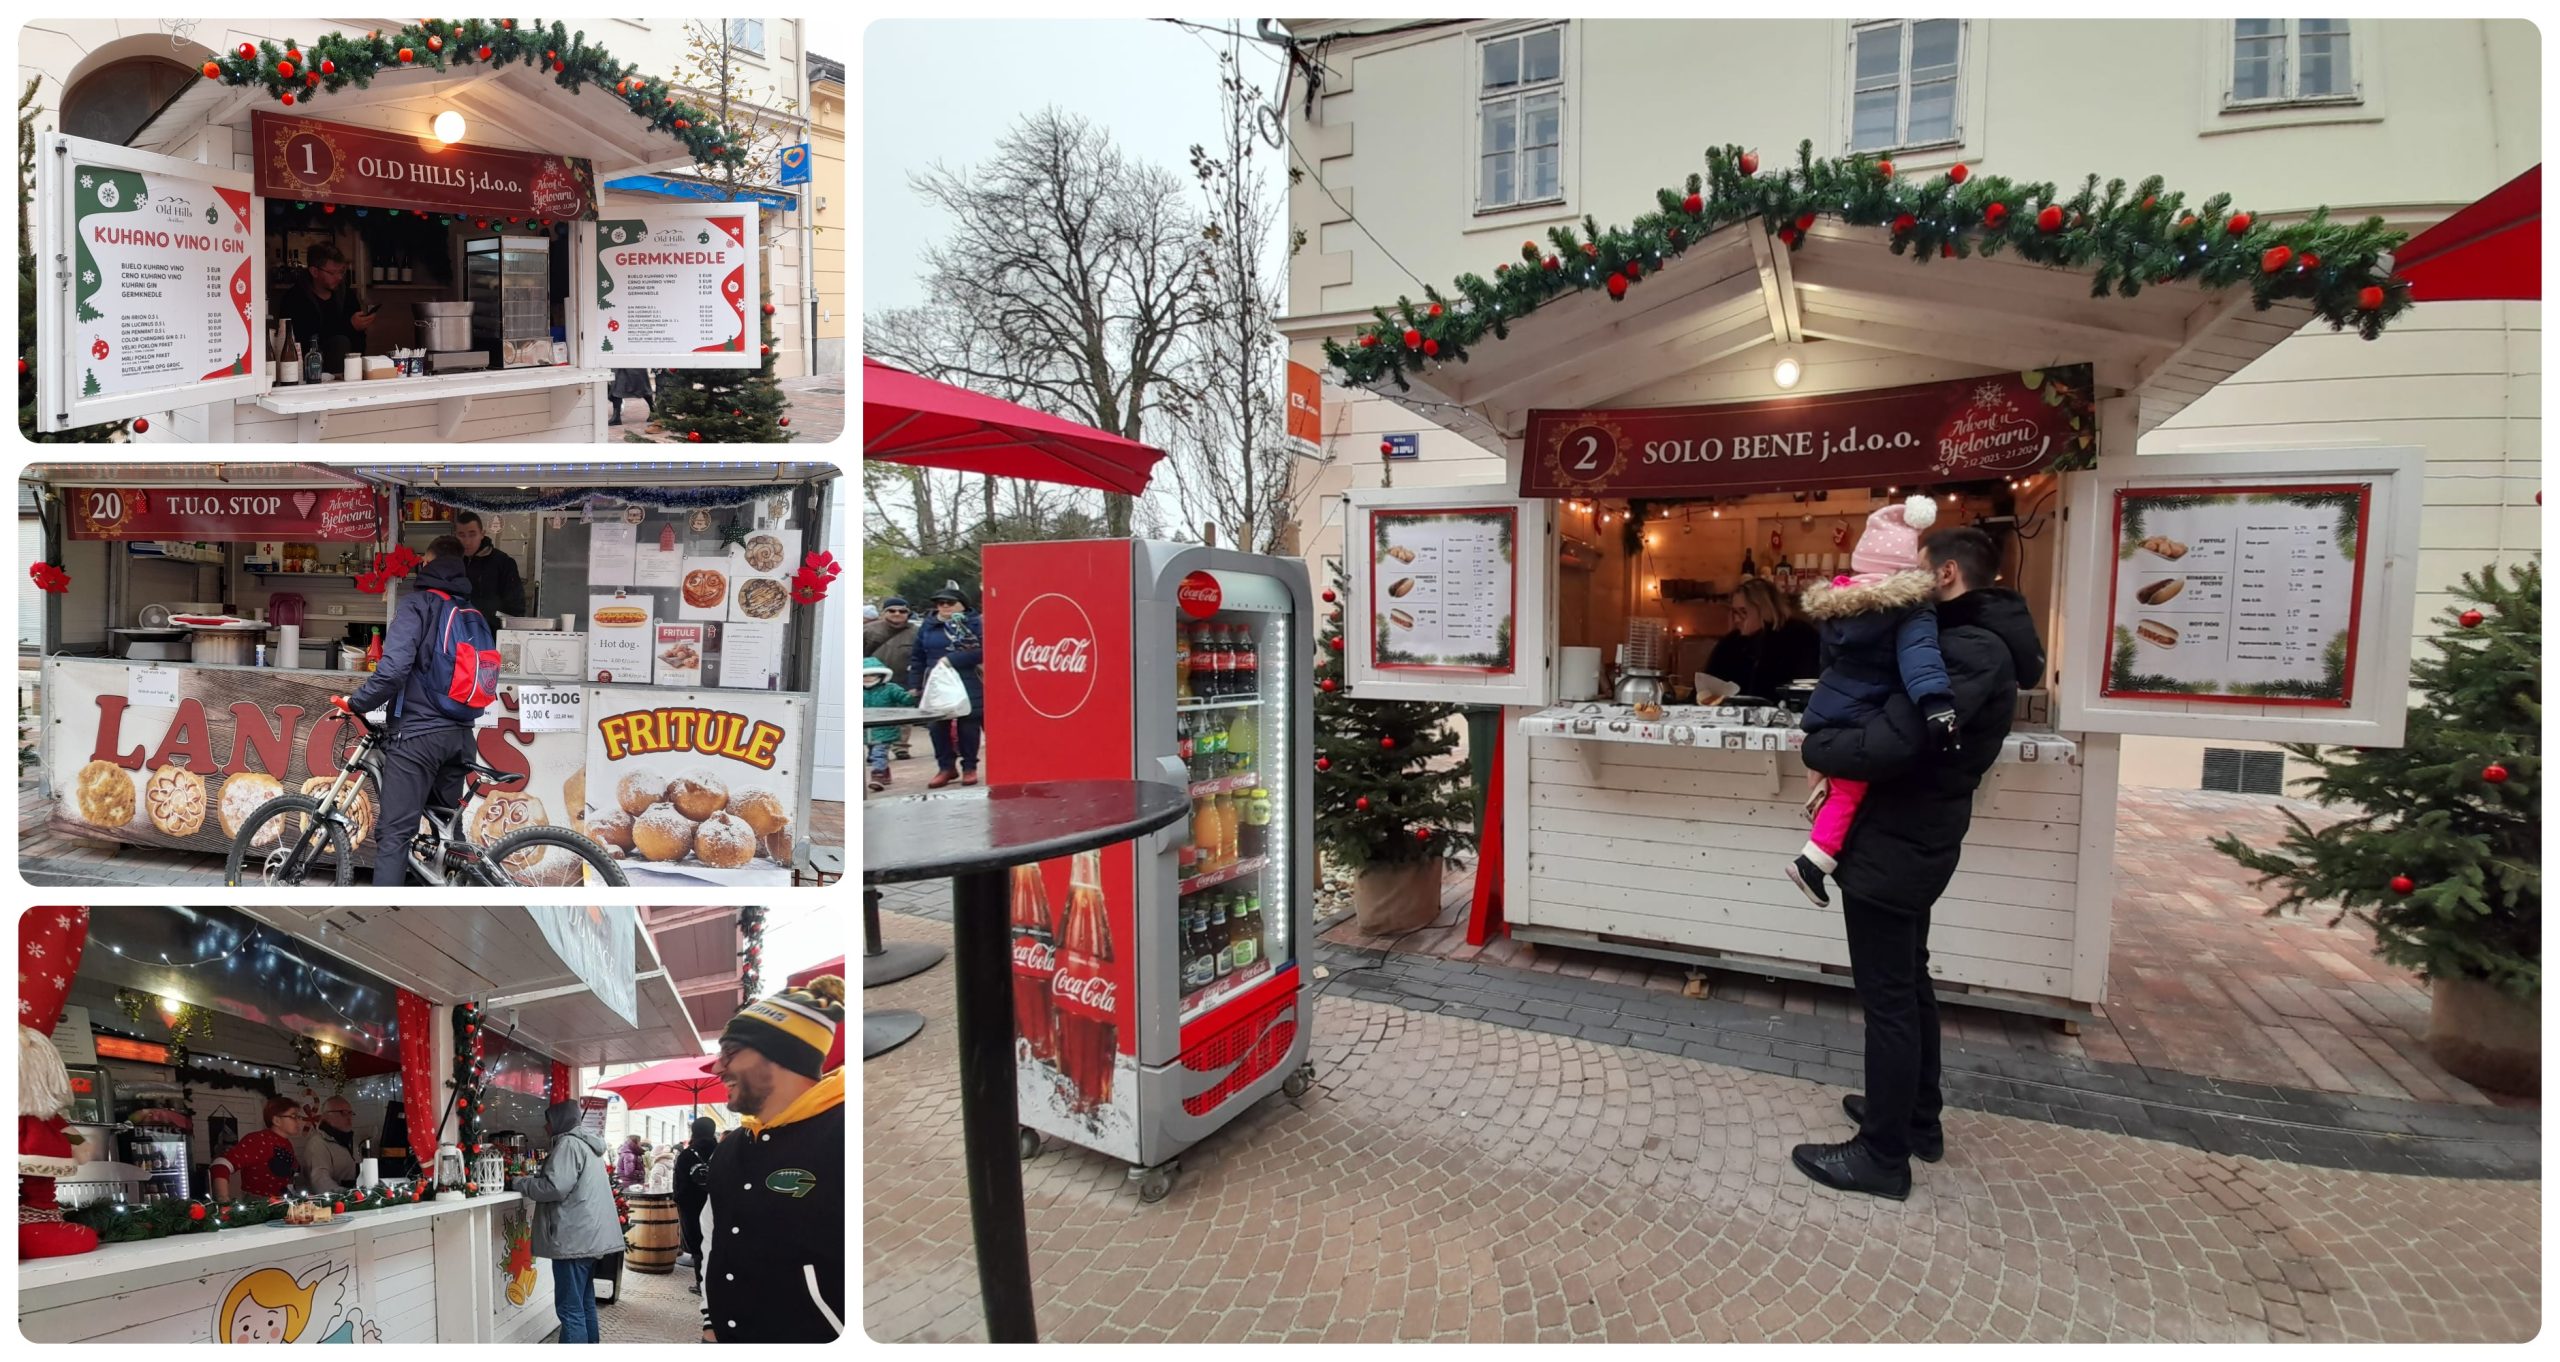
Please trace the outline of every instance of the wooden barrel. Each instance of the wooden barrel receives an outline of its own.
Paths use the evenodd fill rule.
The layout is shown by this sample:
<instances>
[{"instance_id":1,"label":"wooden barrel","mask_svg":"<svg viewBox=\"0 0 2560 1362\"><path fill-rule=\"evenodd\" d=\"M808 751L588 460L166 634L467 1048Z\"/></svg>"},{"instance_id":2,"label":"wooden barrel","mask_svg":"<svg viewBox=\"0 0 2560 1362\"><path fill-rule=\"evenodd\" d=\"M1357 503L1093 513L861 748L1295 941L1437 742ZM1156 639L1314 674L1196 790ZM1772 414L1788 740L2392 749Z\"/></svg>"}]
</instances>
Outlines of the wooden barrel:
<instances>
[{"instance_id":1,"label":"wooden barrel","mask_svg":"<svg viewBox=\"0 0 2560 1362\"><path fill-rule=\"evenodd\" d=\"M631 1213L631 1223L626 1235L625 1265L632 1271L654 1274L671 1273L680 1245L679 1214L672 1193L649 1193L633 1191L625 1194Z\"/></svg>"}]
</instances>

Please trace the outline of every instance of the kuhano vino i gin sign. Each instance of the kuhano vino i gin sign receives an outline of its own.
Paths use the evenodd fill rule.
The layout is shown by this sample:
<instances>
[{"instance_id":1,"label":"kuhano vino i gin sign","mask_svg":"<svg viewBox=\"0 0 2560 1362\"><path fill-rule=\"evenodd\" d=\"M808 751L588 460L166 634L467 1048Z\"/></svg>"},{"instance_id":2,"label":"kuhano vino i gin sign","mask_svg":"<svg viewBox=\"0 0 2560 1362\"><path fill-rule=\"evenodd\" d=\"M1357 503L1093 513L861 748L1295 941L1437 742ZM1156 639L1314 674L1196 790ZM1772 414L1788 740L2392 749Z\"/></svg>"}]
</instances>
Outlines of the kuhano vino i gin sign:
<instances>
[{"instance_id":1,"label":"kuhano vino i gin sign","mask_svg":"<svg viewBox=\"0 0 2560 1362\"><path fill-rule=\"evenodd\" d=\"M151 390L248 372L252 335L252 236L247 193L194 180L75 161L72 362L78 366L77 395L87 397Z\"/></svg>"}]
</instances>

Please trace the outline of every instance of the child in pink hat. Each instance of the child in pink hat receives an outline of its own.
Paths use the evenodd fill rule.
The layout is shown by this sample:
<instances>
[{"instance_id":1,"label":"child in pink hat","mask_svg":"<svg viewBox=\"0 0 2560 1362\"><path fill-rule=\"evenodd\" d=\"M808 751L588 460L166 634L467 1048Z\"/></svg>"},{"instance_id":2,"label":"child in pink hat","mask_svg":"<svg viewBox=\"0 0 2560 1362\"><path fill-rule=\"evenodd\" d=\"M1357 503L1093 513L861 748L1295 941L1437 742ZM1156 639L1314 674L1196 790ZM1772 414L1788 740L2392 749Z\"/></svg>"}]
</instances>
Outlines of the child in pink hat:
<instances>
[{"instance_id":1,"label":"child in pink hat","mask_svg":"<svg viewBox=\"0 0 2560 1362\"><path fill-rule=\"evenodd\" d=\"M1851 556L1856 573L1813 584L1803 594L1803 614L1819 623L1825 669L1801 719L1804 731L1860 726L1883 709L1896 691L1906 695L1927 721L1942 750L1956 734L1951 686L1938 643L1933 579L1921 566L1919 536L1936 522L1936 504L1923 494L1873 512ZM1824 878L1835 871L1868 783L1816 773L1814 825L1806 845L1788 866L1788 876L1817 906L1830 906Z\"/></svg>"}]
</instances>

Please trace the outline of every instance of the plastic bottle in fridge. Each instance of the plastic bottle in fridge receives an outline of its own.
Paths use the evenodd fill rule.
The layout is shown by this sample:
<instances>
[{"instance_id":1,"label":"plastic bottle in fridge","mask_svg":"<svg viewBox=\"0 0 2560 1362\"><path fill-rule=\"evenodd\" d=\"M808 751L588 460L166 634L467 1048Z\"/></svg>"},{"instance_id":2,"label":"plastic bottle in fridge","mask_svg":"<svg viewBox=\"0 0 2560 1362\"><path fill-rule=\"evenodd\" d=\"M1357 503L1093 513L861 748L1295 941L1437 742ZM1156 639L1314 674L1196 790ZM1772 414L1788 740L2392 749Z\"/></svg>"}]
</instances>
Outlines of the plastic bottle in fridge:
<instances>
[{"instance_id":1,"label":"plastic bottle in fridge","mask_svg":"<svg viewBox=\"0 0 2560 1362\"><path fill-rule=\"evenodd\" d=\"M1192 660L1191 649L1191 633L1187 626L1177 624L1175 631L1175 659L1174 663L1177 699L1186 700L1192 698L1191 673Z\"/></svg>"},{"instance_id":2,"label":"plastic bottle in fridge","mask_svg":"<svg viewBox=\"0 0 2560 1362\"><path fill-rule=\"evenodd\" d=\"M1253 771L1258 738L1259 711L1252 708L1242 708L1234 711L1220 739L1222 749L1228 753L1227 765L1232 773L1241 774Z\"/></svg>"},{"instance_id":3,"label":"plastic bottle in fridge","mask_svg":"<svg viewBox=\"0 0 2560 1362\"><path fill-rule=\"evenodd\" d=\"M1196 876L1217 868L1220 841L1214 797L1202 796L1194 801L1192 835L1195 852L1193 872Z\"/></svg>"},{"instance_id":4,"label":"plastic bottle in fridge","mask_svg":"<svg viewBox=\"0 0 2560 1362\"><path fill-rule=\"evenodd\" d=\"M1221 794L1217 799L1219 812L1220 862L1221 866L1233 866L1239 859L1238 851L1240 820L1233 795Z\"/></svg>"}]
</instances>

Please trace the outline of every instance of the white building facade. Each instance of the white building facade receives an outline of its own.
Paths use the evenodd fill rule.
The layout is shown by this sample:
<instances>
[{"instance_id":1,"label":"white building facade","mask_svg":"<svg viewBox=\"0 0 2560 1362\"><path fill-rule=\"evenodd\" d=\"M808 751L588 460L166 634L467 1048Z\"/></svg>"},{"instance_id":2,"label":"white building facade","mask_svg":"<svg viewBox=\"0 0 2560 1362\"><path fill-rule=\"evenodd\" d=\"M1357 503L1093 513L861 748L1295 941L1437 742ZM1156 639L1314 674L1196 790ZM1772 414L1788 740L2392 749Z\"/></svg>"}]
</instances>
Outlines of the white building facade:
<instances>
[{"instance_id":1,"label":"white building facade","mask_svg":"<svg viewBox=\"0 0 2560 1362\"><path fill-rule=\"evenodd\" d=\"M2264 220L2291 221L2325 204L2337 219L2377 215L2414 234L2539 163L2539 34L2523 20L1808 20L1287 20L1303 62L1285 94L1295 170L1289 225L1307 239L1290 266L1288 335L1295 361L1323 370L1322 344L1372 320L1370 309L1517 259L1518 244L1588 217L1609 228L1652 209L1656 191L1703 169L1706 147L1736 143L1783 167L1809 139L1818 158L1858 152L1888 157L1905 177L1941 174L1950 166L2075 189L2088 174L2135 183L2154 173L2195 200L2222 191ZM2418 445L2428 457L2417 615L2426 634L2462 573L2539 550L2539 303L2459 302L2421 305L2374 342L2312 325L2110 458L2274 446ZM1402 406L1327 386L1323 459L1299 464L1297 542L1320 581L1340 554L1342 490L1509 482L1503 457ZM1726 357L1697 371L1593 396L1591 407L1774 398L1774 343ZM2128 737L2124 782L2196 788L2206 742ZM1875 383L1876 348L1818 339L1801 346L1803 395ZM1419 435L1419 457L1387 463L1376 453L1386 433Z\"/></svg>"}]
</instances>

